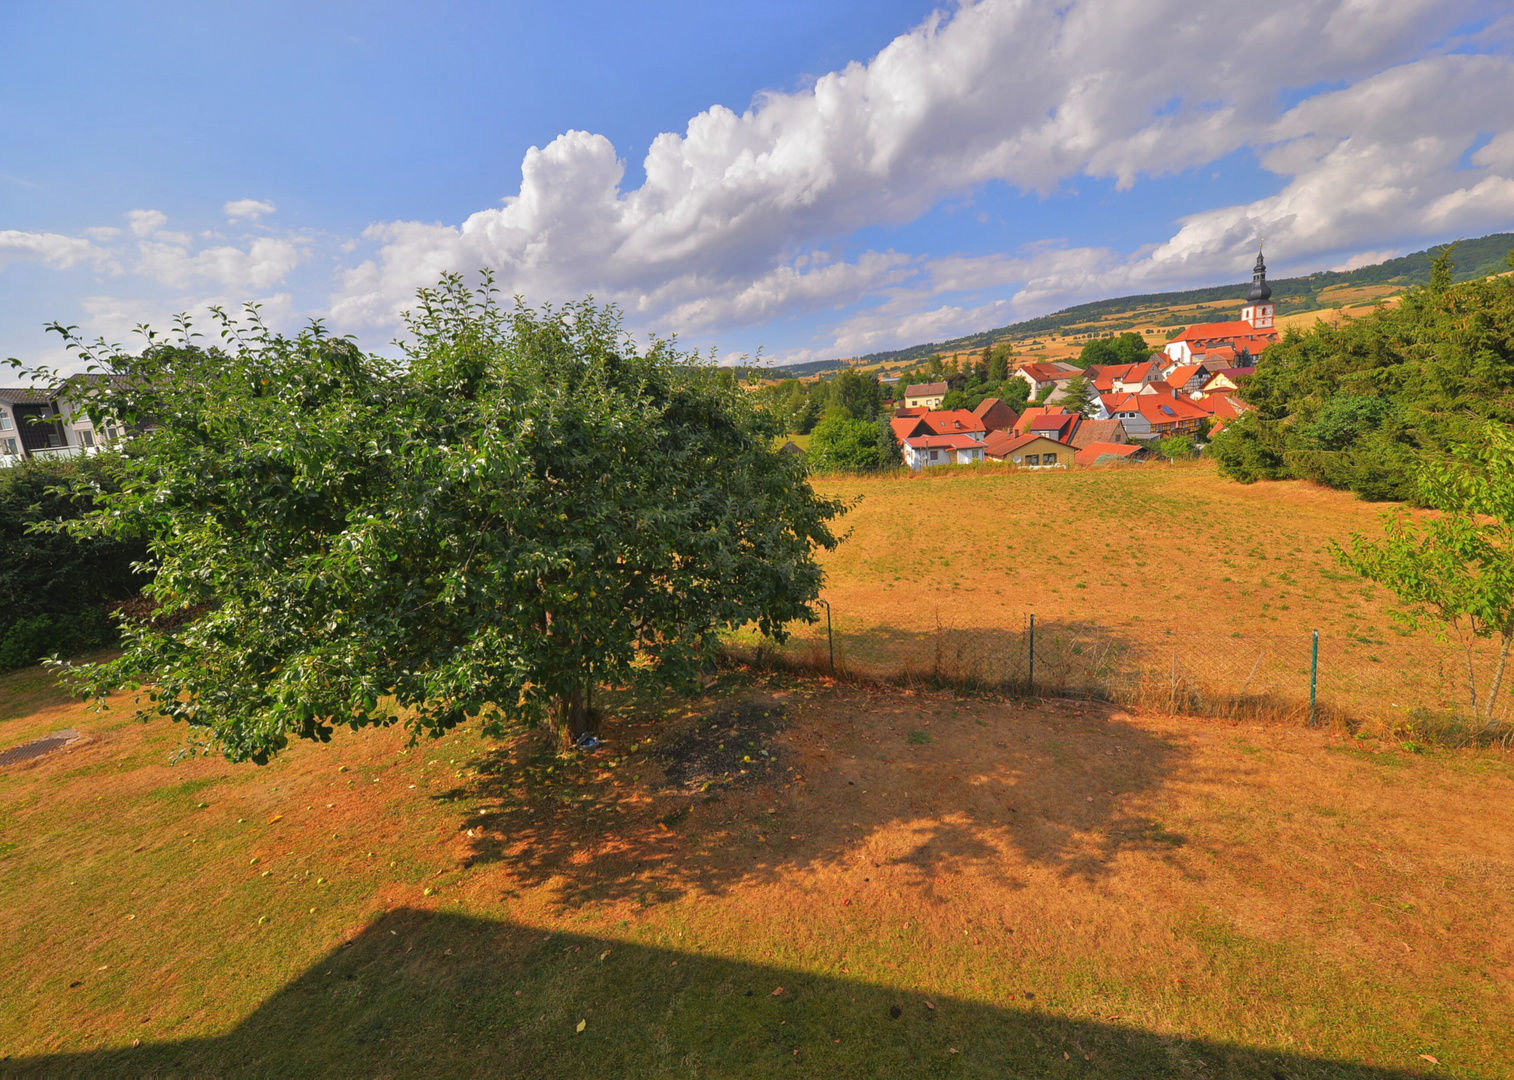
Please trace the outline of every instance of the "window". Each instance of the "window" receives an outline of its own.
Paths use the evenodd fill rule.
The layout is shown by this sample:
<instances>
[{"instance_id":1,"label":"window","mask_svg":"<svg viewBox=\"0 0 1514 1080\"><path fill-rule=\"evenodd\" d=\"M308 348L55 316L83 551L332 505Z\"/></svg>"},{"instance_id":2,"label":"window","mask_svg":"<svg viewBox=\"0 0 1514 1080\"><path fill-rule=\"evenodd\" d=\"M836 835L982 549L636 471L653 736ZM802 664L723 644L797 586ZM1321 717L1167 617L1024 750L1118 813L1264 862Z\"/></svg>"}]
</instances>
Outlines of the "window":
<instances>
[{"instance_id":1,"label":"window","mask_svg":"<svg viewBox=\"0 0 1514 1080\"><path fill-rule=\"evenodd\" d=\"M94 434L92 430L87 428L77 429L81 445L86 448L94 448Z\"/></svg>"},{"instance_id":2,"label":"window","mask_svg":"<svg viewBox=\"0 0 1514 1080\"><path fill-rule=\"evenodd\" d=\"M1042 456L1042 464L1055 464L1057 461L1057 453L1049 453Z\"/></svg>"},{"instance_id":3,"label":"window","mask_svg":"<svg viewBox=\"0 0 1514 1080\"><path fill-rule=\"evenodd\" d=\"M1025 463L1028 465L1036 465L1040 463L1040 455L1030 454L1025 456Z\"/></svg>"},{"instance_id":4,"label":"window","mask_svg":"<svg viewBox=\"0 0 1514 1080\"><path fill-rule=\"evenodd\" d=\"M0 438L0 453L7 455L18 455L17 441L15 438Z\"/></svg>"},{"instance_id":5,"label":"window","mask_svg":"<svg viewBox=\"0 0 1514 1080\"><path fill-rule=\"evenodd\" d=\"M930 460L937 460L939 456L939 451L935 450L930 451Z\"/></svg>"},{"instance_id":6,"label":"window","mask_svg":"<svg viewBox=\"0 0 1514 1080\"><path fill-rule=\"evenodd\" d=\"M8 412L0 411L0 431L8 431L13 429L13 422Z\"/></svg>"}]
</instances>

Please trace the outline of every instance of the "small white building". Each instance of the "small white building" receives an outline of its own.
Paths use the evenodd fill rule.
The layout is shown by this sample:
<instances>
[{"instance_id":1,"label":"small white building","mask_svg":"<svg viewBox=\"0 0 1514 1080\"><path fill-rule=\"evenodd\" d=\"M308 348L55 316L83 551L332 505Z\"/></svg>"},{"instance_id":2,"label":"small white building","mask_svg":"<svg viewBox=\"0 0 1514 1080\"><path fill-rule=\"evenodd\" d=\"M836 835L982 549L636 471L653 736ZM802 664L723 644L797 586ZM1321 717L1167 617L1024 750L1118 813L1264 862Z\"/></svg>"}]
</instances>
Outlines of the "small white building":
<instances>
[{"instance_id":1,"label":"small white building","mask_svg":"<svg viewBox=\"0 0 1514 1080\"><path fill-rule=\"evenodd\" d=\"M933 466L954 464L963 465L984 461L984 451L981 436L955 434L951 435L918 435L905 440L902 448L904 463L911 469L916 471Z\"/></svg>"}]
</instances>

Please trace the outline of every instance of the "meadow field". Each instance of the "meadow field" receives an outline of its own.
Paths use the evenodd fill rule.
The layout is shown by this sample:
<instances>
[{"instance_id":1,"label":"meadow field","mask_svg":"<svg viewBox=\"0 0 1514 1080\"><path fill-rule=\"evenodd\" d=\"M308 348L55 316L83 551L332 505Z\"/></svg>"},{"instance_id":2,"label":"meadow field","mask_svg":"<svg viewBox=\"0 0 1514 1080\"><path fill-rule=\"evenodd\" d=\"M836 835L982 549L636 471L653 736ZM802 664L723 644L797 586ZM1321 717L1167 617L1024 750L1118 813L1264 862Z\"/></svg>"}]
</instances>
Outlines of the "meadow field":
<instances>
[{"instance_id":1,"label":"meadow field","mask_svg":"<svg viewBox=\"0 0 1514 1080\"><path fill-rule=\"evenodd\" d=\"M1424 629L1410 633L1392 618L1393 596L1336 565L1329 546L1358 534L1376 536L1389 505L1364 502L1352 494L1294 481L1245 485L1227 480L1207 461L1035 472L988 465L871 477L824 476L816 486L852 506L840 526L847 540L823 558L838 658L854 672L890 677L943 664L994 686L1024 679L1028 616L1038 619L1038 691L1077 691L1091 664L1106 654L1117 657L1127 682L1145 670L1157 684L1188 679L1195 688L1244 688L1288 708L1307 709L1312 665L1321 702L1360 723L1391 729L1418 709L1455 710L1467 705L1466 653ZM800 630L786 652L815 659L826 647L824 622ZM1486 688L1495 658L1485 643L1476 652L1477 677ZM1507 698L1497 714L1511 716Z\"/></svg>"},{"instance_id":2,"label":"meadow field","mask_svg":"<svg viewBox=\"0 0 1514 1080\"><path fill-rule=\"evenodd\" d=\"M396 732L338 733L330 744L301 744L262 769L198 757L170 764L181 730L82 710L35 670L0 677L3 746L70 726L87 736L64 751L1 769L0 1071L8 1075L129 1074L640 1076L1498 1077L1514 1068L1508 923L1514 902L1514 772L1506 755L1487 751L1406 752L1393 744L1312 730L1128 713L1110 706L873 689L730 671L702 699L612 704L601 752L557 757L534 735L489 742L468 731L409 748ZM691 786L666 757L699 716L715 718L702 736L771 764L757 784Z\"/></svg>"},{"instance_id":3,"label":"meadow field","mask_svg":"<svg viewBox=\"0 0 1514 1080\"><path fill-rule=\"evenodd\" d=\"M0 676L0 752L65 729L79 738L46 756L0 762L0 1074L498 1075L516 1077L1385 1077L1514 1075L1514 948L1501 930L1514 914L1514 760L1507 750L1424 746L1391 731L1206 717L1175 708L931 689L736 667L723 671L702 697L641 700L610 691L600 751L559 755L537 732L487 740L471 729L411 746L397 731L337 732L329 744L298 744L264 768L185 756L183 728L135 721L125 698L102 714L62 695L42 668ZM1427 644L1387 639L1386 597L1333 568L1325 542L1374 527L1379 508L1305 484L1231 485L1203 465L1036 474L964 468L911 479L822 478L822 489L852 501L847 540L825 560L846 669L879 640L902 656L955 619L989 642L1012 636L1030 611L1054 627L1091 623L1196 641L1212 652L1317 628L1380 654Z\"/></svg>"}]
</instances>

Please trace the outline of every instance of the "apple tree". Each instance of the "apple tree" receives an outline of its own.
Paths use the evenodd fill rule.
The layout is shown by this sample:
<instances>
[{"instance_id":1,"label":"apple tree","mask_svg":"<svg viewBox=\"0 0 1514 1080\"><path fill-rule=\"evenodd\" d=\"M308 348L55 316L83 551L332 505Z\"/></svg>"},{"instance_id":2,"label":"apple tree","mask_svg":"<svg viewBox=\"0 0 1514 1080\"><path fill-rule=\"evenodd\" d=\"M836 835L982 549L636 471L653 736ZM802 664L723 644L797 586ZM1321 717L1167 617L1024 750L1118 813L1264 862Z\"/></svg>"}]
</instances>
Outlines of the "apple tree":
<instances>
[{"instance_id":1,"label":"apple tree","mask_svg":"<svg viewBox=\"0 0 1514 1080\"><path fill-rule=\"evenodd\" d=\"M207 342L183 318L171 339L152 335L138 353L78 340L70 328L57 327L97 373L87 410L135 432L122 449L122 481L70 528L78 533L145 541L156 611L123 623L123 655L72 671L87 693L145 685L152 712L188 724L201 744L239 761L265 762L295 738L328 740L336 727L401 724L416 734L438 735L479 716L492 731L511 723L550 724L566 743L595 728L591 688L609 684L687 685L710 656L720 633L750 623L781 640L793 620L808 621L823 578L814 554L837 543L828 525L844 508L811 489L801 463L773 449L776 426L710 364L664 340L639 349L622 330L616 310L587 301L538 310L499 305L489 284L474 292L454 275L420 294L397 359L368 353L314 324L294 337L274 333L251 310L240 322L218 312L218 338Z\"/></svg>"}]
</instances>

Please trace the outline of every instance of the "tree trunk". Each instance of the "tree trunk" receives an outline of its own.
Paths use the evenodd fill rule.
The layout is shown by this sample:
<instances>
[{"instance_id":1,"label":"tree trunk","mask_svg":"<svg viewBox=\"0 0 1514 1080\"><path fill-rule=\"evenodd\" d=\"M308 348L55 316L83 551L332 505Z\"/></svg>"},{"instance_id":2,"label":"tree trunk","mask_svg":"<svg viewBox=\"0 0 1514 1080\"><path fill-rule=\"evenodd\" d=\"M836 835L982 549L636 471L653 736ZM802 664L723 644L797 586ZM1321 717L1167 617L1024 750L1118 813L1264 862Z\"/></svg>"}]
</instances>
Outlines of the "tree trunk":
<instances>
[{"instance_id":1,"label":"tree trunk","mask_svg":"<svg viewBox=\"0 0 1514 1080\"><path fill-rule=\"evenodd\" d=\"M1464 645L1466 657L1469 690L1471 701L1471 712L1473 719L1477 717L1479 712L1473 649L1469 642Z\"/></svg>"},{"instance_id":2,"label":"tree trunk","mask_svg":"<svg viewBox=\"0 0 1514 1080\"><path fill-rule=\"evenodd\" d=\"M1514 629L1503 632L1499 655L1486 700L1486 728L1492 728L1495 724L1494 709L1504 675L1507 661L1514 639Z\"/></svg>"},{"instance_id":3,"label":"tree trunk","mask_svg":"<svg viewBox=\"0 0 1514 1080\"><path fill-rule=\"evenodd\" d=\"M551 724L562 749L571 749L584 734L596 734L598 729L598 719L592 707L588 688L581 688L554 699L551 708Z\"/></svg>"}]
</instances>

